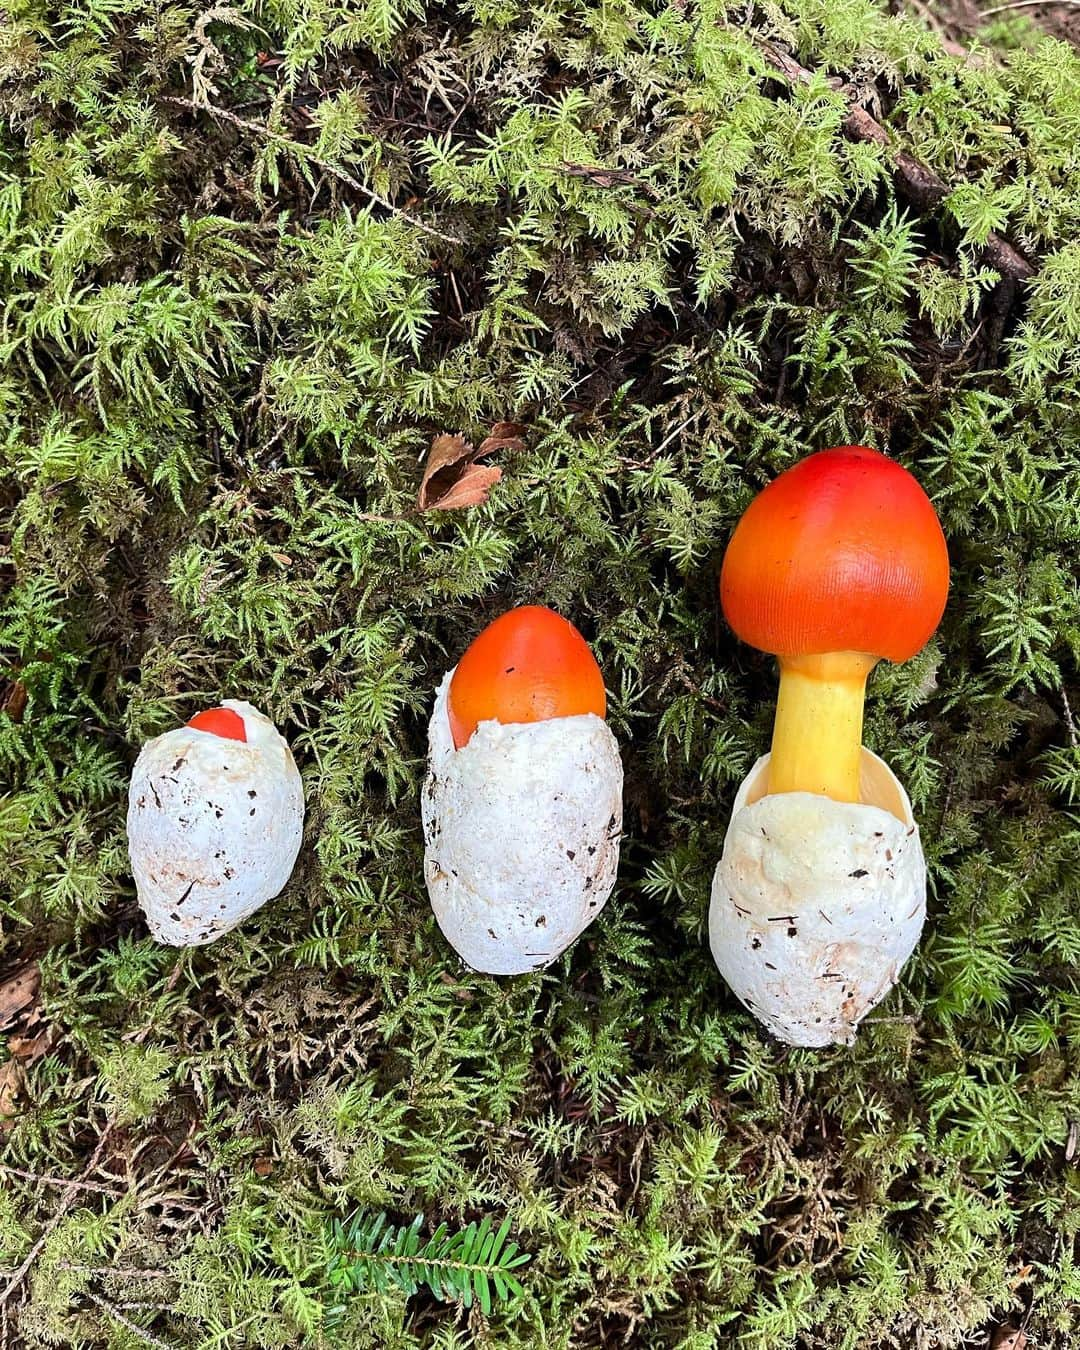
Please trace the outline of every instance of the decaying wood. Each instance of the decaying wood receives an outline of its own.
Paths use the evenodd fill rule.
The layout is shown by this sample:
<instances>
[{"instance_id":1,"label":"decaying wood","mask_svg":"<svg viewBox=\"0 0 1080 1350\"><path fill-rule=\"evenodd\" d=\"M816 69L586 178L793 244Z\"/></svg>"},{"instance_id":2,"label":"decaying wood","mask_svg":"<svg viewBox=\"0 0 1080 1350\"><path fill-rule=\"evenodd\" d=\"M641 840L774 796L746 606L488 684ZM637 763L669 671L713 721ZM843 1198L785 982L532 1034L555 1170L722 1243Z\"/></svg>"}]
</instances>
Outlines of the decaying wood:
<instances>
[{"instance_id":1,"label":"decaying wood","mask_svg":"<svg viewBox=\"0 0 1080 1350\"><path fill-rule=\"evenodd\" d=\"M905 151L897 150L891 159L899 188L915 206L924 211L937 206L951 191L947 183L932 169ZM981 251L982 260L1006 278L1015 281L1025 280L1034 275L1036 269L1009 241L992 231ZM850 139L877 143L885 147L891 144L890 134L865 108L853 103L842 127ZM770 44L763 44L762 49L776 69L793 82L808 83L814 78L814 73L804 67L791 56ZM851 86L839 84L838 88L853 98Z\"/></svg>"}]
</instances>

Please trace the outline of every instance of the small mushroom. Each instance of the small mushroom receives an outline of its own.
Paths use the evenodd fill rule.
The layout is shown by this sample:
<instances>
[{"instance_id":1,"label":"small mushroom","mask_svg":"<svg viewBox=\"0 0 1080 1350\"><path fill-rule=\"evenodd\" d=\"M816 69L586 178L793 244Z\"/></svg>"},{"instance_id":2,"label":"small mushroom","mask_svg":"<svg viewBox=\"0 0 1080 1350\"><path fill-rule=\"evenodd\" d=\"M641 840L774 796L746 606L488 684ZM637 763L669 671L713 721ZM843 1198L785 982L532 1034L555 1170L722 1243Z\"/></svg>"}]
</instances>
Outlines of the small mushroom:
<instances>
[{"instance_id":1,"label":"small mushroom","mask_svg":"<svg viewBox=\"0 0 1080 1350\"><path fill-rule=\"evenodd\" d=\"M445 938L472 968L492 974L515 974L541 968L557 958L599 913L613 889L618 863L622 813L622 767L617 744L605 721L606 697L601 671L583 638L570 623L545 607L527 606L507 612L483 631L439 686L429 728L429 771L421 799L425 841L425 874L432 907Z\"/></svg>"},{"instance_id":2,"label":"small mushroom","mask_svg":"<svg viewBox=\"0 0 1080 1350\"><path fill-rule=\"evenodd\" d=\"M301 844L304 810L301 779L288 746L269 720L246 702L226 700L221 706L198 713L188 724L148 741L137 758L130 785L127 823L130 859L138 897L153 937L169 945L188 946L210 943L243 921L282 890L291 874Z\"/></svg>"},{"instance_id":3,"label":"small mushroom","mask_svg":"<svg viewBox=\"0 0 1080 1350\"><path fill-rule=\"evenodd\" d=\"M725 616L739 638L779 658L780 678L771 754L758 761L739 791L714 883L709 936L716 965L738 995L777 1036L798 1045L820 1045L850 1040L859 1019L891 989L920 934L925 912L925 865L908 798L889 768L861 745L865 682L877 660L905 661L917 653L934 632L945 607L949 578L947 546L933 506L911 473L867 447L841 447L809 456L766 487L746 510L729 543L721 571L720 592Z\"/></svg>"}]
</instances>

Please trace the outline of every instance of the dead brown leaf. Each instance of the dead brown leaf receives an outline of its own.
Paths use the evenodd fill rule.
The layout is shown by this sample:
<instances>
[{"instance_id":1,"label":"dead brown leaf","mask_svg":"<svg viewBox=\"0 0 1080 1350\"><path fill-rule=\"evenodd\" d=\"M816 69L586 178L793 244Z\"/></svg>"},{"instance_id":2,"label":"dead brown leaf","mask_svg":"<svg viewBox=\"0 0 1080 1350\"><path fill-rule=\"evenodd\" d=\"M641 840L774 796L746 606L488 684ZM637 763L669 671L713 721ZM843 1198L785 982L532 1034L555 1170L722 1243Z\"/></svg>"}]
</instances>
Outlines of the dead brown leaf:
<instances>
[{"instance_id":1,"label":"dead brown leaf","mask_svg":"<svg viewBox=\"0 0 1080 1350\"><path fill-rule=\"evenodd\" d=\"M0 985L0 1030L7 1028L35 1004L40 988L40 972L36 963L30 963L16 971Z\"/></svg>"},{"instance_id":2,"label":"dead brown leaf","mask_svg":"<svg viewBox=\"0 0 1080 1350\"><path fill-rule=\"evenodd\" d=\"M12 1035L8 1038L7 1046L14 1059L25 1065L33 1064L51 1049L55 1038L55 1033L52 1027L45 1027L34 1034Z\"/></svg>"},{"instance_id":3,"label":"dead brown leaf","mask_svg":"<svg viewBox=\"0 0 1080 1350\"><path fill-rule=\"evenodd\" d=\"M6 712L13 722L21 723L28 699L28 692L24 683L19 678L9 683L4 682L0 687L3 691L0 701L0 711Z\"/></svg>"},{"instance_id":4,"label":"dead brown leaf","mask_svg":"<svg viewBox=\"0 0 1080 1350\"><path fill-rule=\"evenodd\" d=\"M1027 1337L1024 1330L1016 1327L1010 1323L1006 1323L996 1329L991 1338L989 1350L1023 1350L1027 1343Z\"/></svg>"},{"instance_id":5,"label":"dead brown leaf","mask_svg":"<svg viewBox=\"0 0 1080 1350\"><path fill-rule=\"evenodd\" d=\"M502 470L495 466L477 463L480 459L503 450L519 450L523 448L522 427L515 423L499 422L477 448L460 435L442 434L434 437L427 457L418 495L418 506L421 511L458 509L481 504L486 501L492 488L502 478Z\"/></svg>"},{"instance_id":6,"label":"dead brown leaf","mask_svg":"<svg viewBox=\"0 0 1080 1350\"><path fill-rule=\"evenodd\" d=\"M13 1059L0 1065L0 1134L6 1133L12 1128L13 1118L19 1114L20 1109L19 1100L25 1086L25 1074L20 1064Z\"/></svg>"},{"instance_id":7,"label":"dead brown leaf","mask_svg":"<svg viewBox=\"0 0 1080 1350\"><path fill-rule=\"evenodd\" d=\"M443 434L434 437L429 450L420 487L419 502L421 509L429 509L430 499L437 494L436 490L440 476L463 461L468 461L472 454L473 446L460 435Z\"/></svg>"},{"instance_id":8,"label":"dead brown leaf","mask_svg":"<svg viewBox=\"0 0 1080 1350\"><path fill-rule=\"evenodd\" d=\"M0 985L0 1031L11 1029L6 1044L14 1065L30 1065L47 1053L52 1047L56 1038L54 1029L44 1024L42 1007L40 1001L40 969L36 963L30 963L17 970Z\"/></svg>"},{"instance_id":9,"label":"dead brown leaf","mask_svg":"<svg viewBox=\"0 0 1080 1350\"><path fill-rule=\"evenodd\" d=\"M500 450L522 451L525 446L523 436L525 429L523 425L511 422L499 422L494 425L490 433L485 437L476 453L479 458Z\"/></svg>"},{"instance_id":10,"label":"dead brown leaf","mask_svg":"<svg viewBox=\"0 0 1080 1350\"><path fill-rule=\"evenodd\" d=\"M487 500L492 487L502 478L502 471L498 467L474 464L467 467L449 490L440 498L424 509L452 510L483 504Z\"/></svg>"}]
</instances>

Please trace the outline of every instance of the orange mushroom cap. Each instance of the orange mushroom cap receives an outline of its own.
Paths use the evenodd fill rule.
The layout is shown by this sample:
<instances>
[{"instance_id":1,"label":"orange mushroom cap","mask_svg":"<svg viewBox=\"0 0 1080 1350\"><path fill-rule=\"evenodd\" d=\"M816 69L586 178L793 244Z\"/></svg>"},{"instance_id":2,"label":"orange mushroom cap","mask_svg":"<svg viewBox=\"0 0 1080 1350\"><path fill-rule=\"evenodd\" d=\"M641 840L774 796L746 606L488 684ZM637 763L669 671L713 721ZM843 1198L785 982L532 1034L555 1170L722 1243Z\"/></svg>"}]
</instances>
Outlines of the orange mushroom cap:
<instances>
[{"instance_id":1,"label":"orange mushroom cap","mask_svg":"<svg viewBox=\"0 0 1080 1350\"><path fill-rule=\"evenodd\" d=\"M729 624L740 638L760 650L784 657L846 651L864 653L896 662L907 660L923 647L941 620L950 580L946 541L932 504L914 477L898 463L867 447L844 446L815 453L780 475L754 499L738 524L726 551L720 578L721 603Z\"/></svg>"},{"instance_id":2,"label":"orange mushroom cap","mask_svg":"<svg viewBox=\"0 0 1080 1350\"><path fill-rule=\"evenodd\" d=\"M247 738L244 720L232 709L217 707L200 712L190 719L187 725L195 729L224 738L246 742Z\"/></svg>"},{"instance_id":3,"label":"orange mushroom cap","mask_svg":"<svg viewBox=\"0 0 1080 1350\"><path fill-rule=\"evenodd\" d=\"M590 713L605 717L606 695L602 673L585 640L572 624L545 606L525 606L508 611L485 628L464 653L451 680L448 697L448 711L455 747L459 749L466 744L481 721L494 720L504 724L525 723Z\"/></svg>"}]
</instances>

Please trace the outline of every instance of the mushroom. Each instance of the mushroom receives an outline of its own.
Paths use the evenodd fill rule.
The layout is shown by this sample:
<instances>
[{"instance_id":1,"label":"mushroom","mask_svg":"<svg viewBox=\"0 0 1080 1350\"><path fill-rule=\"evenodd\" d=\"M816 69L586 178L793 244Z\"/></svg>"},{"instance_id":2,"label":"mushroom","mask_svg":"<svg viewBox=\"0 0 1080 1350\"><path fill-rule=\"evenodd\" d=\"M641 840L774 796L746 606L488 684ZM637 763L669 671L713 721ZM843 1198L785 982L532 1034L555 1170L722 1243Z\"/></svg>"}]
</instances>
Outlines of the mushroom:
<instances>
[{"instance_id":1,"label":"mushroom","mask_svg":"<svg viewBox=\"0 0 1080 1350\"><path fill-rule=\"evenodd\" d=\"M422 795L426 880L433 911L444 936L468 965L482 972L507 975L538 969L553 962L600 912L615 885L622 820L622 767L617 744L605 721L606 699L602 674L584 639L569 622L545 607L525 606L505 613L481 633L439 685L429 728L429 768Z\"/></svg>"},{"instance_id":2,"label":"mushroom","mask_svg":"<svg viewBox=\"0 0 1080 1350\"><path fill-rule=\"evenodd\" d=\"M754 499L737 526L724 557L720 581L721 600L728 623L743 642L779 657L780 679L769 774L769 792L810 791L853 803L859 800L860 749L866 677L880 658L902 663L917 653L933 634L942 616L948 591L949 565L946 543L934 509L920 485L903 467L872 449L855 446L826 450L810 456L774 480Z\"/></svg>"},{"instance_id":3,"label":"mushroom","mask_svg":"<svg viewBox=\"0 0 1080 1350\"><path fill-rule=\"evenodd\" d=\"M949 587L947 546L932 504L910 473L875 450L850 445L813 454L780 476L752 502L736 528L724 558L719 587L725 616L740 639L779 658L780 680L771 752L756 764L739 791L713 882L709 940L717 966L739 997L781 1040L816 1046L852 1039L859 1020L890 990L917 941L925 915L925 863L907 795L886 764L861 746L865 681L877 660L905 661L921 649L940 622Z\"/></svg>"},{"instance_id":4,"label":"mushroom","mask_svg":"<svg viewBox=\"0 0 1080 1350\"><path fill-rule=\"evenodd\" d=\"M220 706L200 712L186 724L149 741L139 753L130 784L127 823L130 859L138 897L153 937L171 946L194 946L211 942L236 926L282 890L291 874L301 844L304 810L301 780L288 745L267 718L246 702L227 700Z\"/></svg>"}]
</instances>

